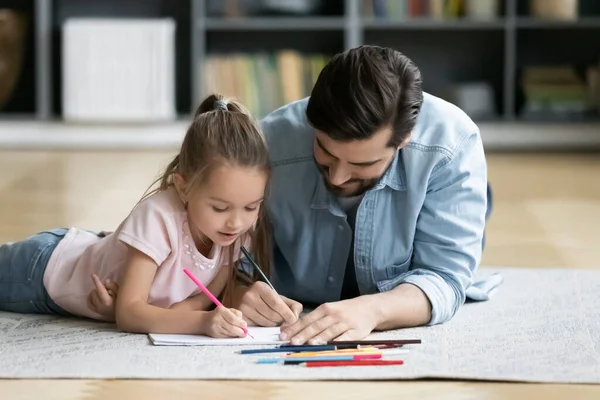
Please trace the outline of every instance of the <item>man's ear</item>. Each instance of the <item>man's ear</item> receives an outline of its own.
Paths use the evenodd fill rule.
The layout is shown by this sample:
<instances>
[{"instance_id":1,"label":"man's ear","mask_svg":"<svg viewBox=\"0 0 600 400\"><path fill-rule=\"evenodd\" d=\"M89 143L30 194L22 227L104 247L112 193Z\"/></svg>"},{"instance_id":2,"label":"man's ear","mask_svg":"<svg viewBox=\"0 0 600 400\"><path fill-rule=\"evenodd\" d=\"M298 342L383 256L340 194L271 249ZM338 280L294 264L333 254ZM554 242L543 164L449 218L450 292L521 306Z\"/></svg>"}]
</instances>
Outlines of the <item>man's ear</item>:
<instances>
[{"instance_id":1,"label":"man's ear","mask_svg":"<svg viewBox=\"0 0 600 400\"><path fill-rule=\"evenodd\" d=\"M406 138L399 145L397 150L399 150L407 145L410 141L412 136L412 132L410 132Z\"/></svg>"},{"instance_id":2,"label":"man's ear","mask_svg":"<svg viewBox=\"0 0 600 400\"><path fill-rule=\"evenodd\" d=\"M174 173L173 176L173 183L178 194L182 201L186 202L185 195L186 180L178 173Z\"/></svg>"}]
</instances>

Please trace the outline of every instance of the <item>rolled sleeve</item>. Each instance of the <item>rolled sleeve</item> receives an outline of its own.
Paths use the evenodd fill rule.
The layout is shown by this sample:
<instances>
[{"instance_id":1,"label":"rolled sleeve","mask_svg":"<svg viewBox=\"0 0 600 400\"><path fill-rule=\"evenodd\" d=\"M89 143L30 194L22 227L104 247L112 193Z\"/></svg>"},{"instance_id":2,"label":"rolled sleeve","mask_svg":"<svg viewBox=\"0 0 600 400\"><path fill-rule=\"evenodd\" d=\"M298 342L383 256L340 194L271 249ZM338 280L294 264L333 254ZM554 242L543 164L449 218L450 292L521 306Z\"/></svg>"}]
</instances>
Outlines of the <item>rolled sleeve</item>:
<instances>
[{"instance_id":1,"label":"rolled sleeve","mask_svg":"<svg viewBox=\"0 0 600 400\"><path fill-rule=\"evenodd\" d=\"M429 325L439 324L450 320L464 303L467 289L472 285L475 272L481 259L487 204L487 173L485 157L481 139L478 133L467 136L461 147L453 157L433 171L430 177L427 193L417 222L411 266L407 274L397 279L396 283L410 283L420 288L429 299L432 307L432 314Z\"/></svg>"},{"instance_id":2,"label":"rolled sleeve","mask_svg":"<svg viewBox=\"0 0 600 400\"><path fill-rule=\"evenodd\" d=\"M429 271L425 268L421 268L413 273L401 279L400 283L405 283L414 285L423 291L431 303L431 318L428 325L436 325L450 320L456 312L464 300L464 295L462 296L463 300L460 300L461 296L460 291L450 278L444 277L440 274Z\"/></svg>"}]
</instances>

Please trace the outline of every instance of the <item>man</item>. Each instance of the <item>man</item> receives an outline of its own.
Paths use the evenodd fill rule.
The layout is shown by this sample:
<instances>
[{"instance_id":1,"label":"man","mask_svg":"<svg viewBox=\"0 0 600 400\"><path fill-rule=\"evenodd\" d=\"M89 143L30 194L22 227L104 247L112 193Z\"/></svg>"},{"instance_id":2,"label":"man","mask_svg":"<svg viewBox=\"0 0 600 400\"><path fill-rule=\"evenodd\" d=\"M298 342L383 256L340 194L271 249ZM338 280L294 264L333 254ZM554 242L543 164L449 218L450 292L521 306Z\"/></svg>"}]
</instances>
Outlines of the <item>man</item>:
<instances>
[{"instance_id":1,"label":"man","mask_svg":"<svg viewBox=\"0 0 600 400\"><path fill-rule=\"evenodd\" d=\"M250 323L266 326L282 325L281 338L296 344L361 339L373 331L444 323L451 319L466 299L484 300L498 281L475 285L474 274L481 259L485 225L489 209L486 161L478 128L460 109L438 98L422 92L420 72L410 59L393 49L363 45L335 56L322 71L309 98L286 105L267 116L261 123L269 144L273 170L269 207L273 227L274 249L271 279L279 296L263 282L237 288L234 305ZM316 309L299 319L301 305L290 298Z\"/></svg>"}]
</instances>

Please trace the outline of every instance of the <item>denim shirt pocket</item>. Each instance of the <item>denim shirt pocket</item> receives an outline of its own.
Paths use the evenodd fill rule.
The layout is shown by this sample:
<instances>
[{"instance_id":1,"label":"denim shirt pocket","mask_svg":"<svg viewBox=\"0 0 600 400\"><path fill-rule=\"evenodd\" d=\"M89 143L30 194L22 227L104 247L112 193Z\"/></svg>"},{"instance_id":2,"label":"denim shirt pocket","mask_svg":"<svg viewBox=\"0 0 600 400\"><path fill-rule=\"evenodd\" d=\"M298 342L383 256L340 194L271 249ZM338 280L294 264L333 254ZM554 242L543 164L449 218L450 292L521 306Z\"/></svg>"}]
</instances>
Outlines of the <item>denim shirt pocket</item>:
<instances>
[{"instance_id":1,"label":"denim shirt pocket","mask_svg":"<svg viewBox=\"0 0 600 400\"><path fill-rule=\"evenodd\" d=\"M376 275L376 283L378 290L382 292L387 291L395 287L406 275L409 271L412 259L412 250L408 256L405 260L399 263L395 263L387 266L380 271Z\"/></svg>"}]
</instances>

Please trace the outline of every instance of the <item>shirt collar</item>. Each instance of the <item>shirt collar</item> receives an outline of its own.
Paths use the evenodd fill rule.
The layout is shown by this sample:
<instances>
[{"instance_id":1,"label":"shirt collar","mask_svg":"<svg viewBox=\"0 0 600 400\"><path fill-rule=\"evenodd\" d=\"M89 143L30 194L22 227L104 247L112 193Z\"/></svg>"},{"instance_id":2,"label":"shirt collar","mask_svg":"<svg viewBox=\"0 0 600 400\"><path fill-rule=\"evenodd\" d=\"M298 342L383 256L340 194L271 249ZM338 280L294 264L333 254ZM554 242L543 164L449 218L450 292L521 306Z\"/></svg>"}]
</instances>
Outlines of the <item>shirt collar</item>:
<instances>
[{"instance_id":1,"label":"shirt collar","mask_svg":"<svg viewBox=\"0 0 600 400\"><path fill-rule=\"evenodd\" d=\"M402 191L406 190L404 179L405 175L404 165L401 159L402 157L402 148L396 152L396 153L388 169L378 184L373 189L380 189L387 186L396 191Z\"/></svg>"}]
</instances>

